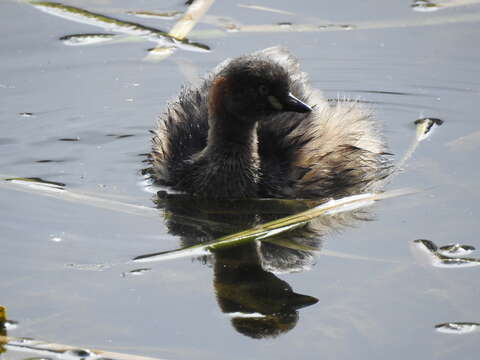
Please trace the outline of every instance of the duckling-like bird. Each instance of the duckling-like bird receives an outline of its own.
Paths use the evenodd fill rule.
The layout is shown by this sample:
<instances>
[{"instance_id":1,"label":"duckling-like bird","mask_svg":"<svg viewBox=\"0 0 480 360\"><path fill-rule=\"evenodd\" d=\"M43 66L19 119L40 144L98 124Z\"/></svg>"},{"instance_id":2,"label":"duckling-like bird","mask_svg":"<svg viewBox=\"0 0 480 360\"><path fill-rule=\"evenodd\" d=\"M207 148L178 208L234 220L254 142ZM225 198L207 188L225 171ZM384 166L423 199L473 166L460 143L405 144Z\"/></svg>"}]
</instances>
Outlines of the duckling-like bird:
<instances>
[{"instance_id":1,"label":"duckling-like bird","mask_svg":"<svg viewBox=\"0 0 480 360\"><path fill-rule=\"evenodd\" d=\"M185 87L174 101L170 102L153 133L152 165L150 172L155 182L192 195L207 198L327 198L343 196L373 189L389 172L390 164L386 156L385 147L371 113L357 102L341 101L330 103L324 99L320 92L310 87L305 73L300 71L298 62L285 48L273 47L252 54L225 61L216 67L198 87Z\"/></svg>"}]
</instances>

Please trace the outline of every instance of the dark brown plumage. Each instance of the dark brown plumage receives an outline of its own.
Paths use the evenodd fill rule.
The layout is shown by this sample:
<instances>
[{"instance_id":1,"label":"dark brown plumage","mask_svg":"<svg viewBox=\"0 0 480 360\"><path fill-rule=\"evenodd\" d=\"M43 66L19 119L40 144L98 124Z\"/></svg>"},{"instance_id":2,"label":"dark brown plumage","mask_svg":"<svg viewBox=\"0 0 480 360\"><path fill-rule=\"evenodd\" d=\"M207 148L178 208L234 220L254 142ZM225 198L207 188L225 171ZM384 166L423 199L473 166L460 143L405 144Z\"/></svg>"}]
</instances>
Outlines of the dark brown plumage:
<instances>
[{"instance_id":1,"label":"dark brown plumage","mask_svg":"<svg viewBox=\"0 0 480 360\"><path fill-rule=\"evenodd\" d=\"M327 102L318 91L309 86L306 74L300 71L297 60L284 48L273 47L245 56L223 62L197 87L185 87L177 99L169 103L166 111L159 120L157 129L153 131L153 142L151 175L156 182L196 196L210 198L242 198L265 197L288 198L318 198L337 197L365 191L376 187L389 172L390 164L386 158L385 147L371 114L357 102Z\"/></svg>"}]
</instances>

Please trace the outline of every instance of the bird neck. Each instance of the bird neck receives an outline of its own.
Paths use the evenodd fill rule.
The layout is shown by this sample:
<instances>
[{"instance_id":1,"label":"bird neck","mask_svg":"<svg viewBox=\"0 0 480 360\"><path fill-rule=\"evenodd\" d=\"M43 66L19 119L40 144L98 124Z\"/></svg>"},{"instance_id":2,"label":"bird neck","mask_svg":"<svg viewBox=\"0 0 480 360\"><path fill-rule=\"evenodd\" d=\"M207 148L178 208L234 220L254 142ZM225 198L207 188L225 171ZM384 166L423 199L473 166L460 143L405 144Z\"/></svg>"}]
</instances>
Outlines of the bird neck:
<instances>
[{"instance_id":1,"label":"bird neck","mask_svg":"<svg viewBox=\"0 0 480 360\"><path fill-rule=\"evenodd\" d=\"M234 115L226 112L213 114L209 121L209 128L206 152L210 155L214 155L222 157L233 156L235 160L244 162L246 166L250 166L258 162L257 122L244 123Z\"/></svg>"},{"instance_id":2,"label":"bird neck","mask_svg":"<svg viewBox=\"0 0 480 360\"><path fill-rule=\"evenodd\" d=\"M195 188L192 188L192 193L215 198L252 198L258 196L258 186L260 179L260 162L257 143L256 125L246 126L229 126L230 122L225 124L226 118L211 119L206 148L195 157L192 164L194 176L196 180Z\"/></svg>"},{"instance_id":3,"label":"bird neck","mask_svg":"<svg viewBox=\"0 0 480 360\"><path fill-rule=\"evenodd\" d=\"M207 145L205 152L213 157L216 156L224 157L229 155L237 157L238 160L249 162L249 160L253 162L258 161L257 130L256 122L241 119L238 114L228 110L225 101L230 92L230 84L228 79L219 75L213 81L209 91L208 102L208 116L209 128Z\"/></svg>"}]
</instances>

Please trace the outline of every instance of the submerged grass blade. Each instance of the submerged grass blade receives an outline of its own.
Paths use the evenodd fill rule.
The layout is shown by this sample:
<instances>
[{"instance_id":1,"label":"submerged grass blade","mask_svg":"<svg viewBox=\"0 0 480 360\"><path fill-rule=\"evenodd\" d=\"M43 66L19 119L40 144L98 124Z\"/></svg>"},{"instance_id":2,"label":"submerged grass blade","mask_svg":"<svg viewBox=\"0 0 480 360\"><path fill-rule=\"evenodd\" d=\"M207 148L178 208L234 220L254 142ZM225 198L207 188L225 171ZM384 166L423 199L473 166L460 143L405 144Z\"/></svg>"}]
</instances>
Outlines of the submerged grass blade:
<instances>
[{"instance_id":1,"label":"submerged grass blade","mask_svg":"<svg viewBox=\"0 0 480 360\"><path fill-rule=\"evenodd\" d=\"M209 9L215 0L195 0L189 7L188 9L182 17L172 28L167 35L179 41L183 41L197 23ZM160 61L171 55L175 51L175 47L165 46L163 44L159 44L159 46L149 50L149 53L144 60L153 61Z\"/></svg>"},{"instance_id":2,"label":"submerged grass blade","mask_svg":"<svg viewBox=\"0 0 480 360\"><path fill-rule=\"evenodd\" d=\"M58 39L66 45L71 46L78 46L91 45L103 43L111 43L118 39L124 37L121 35L112 34L92 33L87 34L75 34L63 36Z\"/></svg>"},{"instance_id":3,"label":"submerged grass blade","mask_svg":"<svg viewBox=\"0 0 480 360\"><path fill-rule=\"evenodd\" d=\"M222 249L240 245L251 241L258 240L266 241L274 236L304 225L316 217L334 214L342 212L350 211L371 205L377 201L388 198L410 194L417 192L419 190L407 189L402 189L383 193L369 193L351 196L336 200L332 200L308 210L276 220L259 225L247 230L219 238L214 241L204 244L195 245L191 247L158 253L138 256L132 260L136 262L149 262L165 260L175 258L190 256L192 252L208 253L217 251Z\"/></svg>"},{"instance_id":4,"label":"submerged grass blade","mask_svg":"<svg viewBox=\"0 0 480 360\"><path fill-rule=\"evenodd\" d=\"M96 13L91 12L77 7L66 5L61 3L45 1L28 0L28 3L40 10L49 14L54 15L69 20L94 26L100 27L106 30L132 35L144 36L153 41L164 40L171 41L170 37L167 32L135 23L116 19L111 17Z\"/></svg>"},{"instance_id":5,"label":"submerged grass blade","mask_svg":"<svg viewBox=\"0 0 480 360\"><path fill-rule=\"evenodd\" d=\"M100 208L112 210L118 212L135 215L157 217L159 213L157 209L102 197L65 189L65 185L61 183L51 182L36 178L4 177L0 176L0 188L17 191L28 192L61 200L66 201L93 206Z\"/></svg>"},{"instance_id":6,"label":"submerged grass blade","mask_svg":"<svg viewBox=\"0 0 480 360\"><path fill-rule=\"evenodd\" d=\"M146 262L152 262L189 257L199 256L206 255L210 254L210 253L206 246L201 244L199 244L187 248L171 250L141 255L136 257L131 260L137 262L145 263Z\"/></svg>"},{"instance_id":7,"label":"submerged grass blade","mask_svg":"<svg viewBox=\"0 0 480 360\"><path fill-rule=\"evenodd\" d=\"M75 347L68 345L58 344L35 340L28 338L19 338L3 336L0 336L0 346L2 346L6 349L11 351L32 353L41 357L50 356L57 358L73 359L88 358L97 358L117 360L160 360L162 359L135 355L98 350L91 350Z\"/></svg>"},{"instance_id":8,"label":"submerged grass blade","mask_svg":"<svg viewBox=\"0 0 480 360\"><path fill-rule=\"evenodd\" d=\"M185 14L183 16L173 27L169 32L169 35L178 39L184 39L190 32L197 23L204 15L213 4L215 0L195 0L189 7Z\"/></svg>"},{"instance_id":9,"label":"submerged grass blade","mask_svg":"<svg viewBox=\"0 0 480 360\"><path fill-rule=\"evenodd\" d=\"M436 118L421 118L423 119L418 119L414 122L416 129L415 137L412 143L400 161L396 164L395 169L395 174L402 170L404 166L407 162L413 155L420 143L431 135L436 127L443 125L443 120ZM388 179L391 180L391 177Z\"/></svg>"},{"instance_id":10,"label":"submerged grass blade","mask_svg":"<svg viewBox=\"0 0 480 360\"><path fill-rule=\"evenodd\" d=\"M68 20L99 27L108 31L140 37L147 41L151 41L166 47L179 47L186 50L195 51L204 51L209 50L208 46L201 44L191 42L183 37L176 37L164 31L151 27L132 22L121 20L97 13L92 12L76 7L55 2L32 0L25 1L39 10ZM96 39L98 41L98 34Z\"/></svg>"},{"instance_id":11,"label":"submerged grass blade","mask_svg":"<svg viewBox=\"0 0 480 360\"><path fill-rule=\"evenodd\" d=\"M336 200L332 200L303 212L266 223L245 231L223 237L212 243L206 245L208 249L213 251L241 243L249 240L267 238L303 225L315 218L324 215L336 214L341 212L350 211L371 205L379 200L413 193L418 191L410 189L400 189L400 190L383 193L369 193L351 196Z\"/></svg>"}]
</instances>

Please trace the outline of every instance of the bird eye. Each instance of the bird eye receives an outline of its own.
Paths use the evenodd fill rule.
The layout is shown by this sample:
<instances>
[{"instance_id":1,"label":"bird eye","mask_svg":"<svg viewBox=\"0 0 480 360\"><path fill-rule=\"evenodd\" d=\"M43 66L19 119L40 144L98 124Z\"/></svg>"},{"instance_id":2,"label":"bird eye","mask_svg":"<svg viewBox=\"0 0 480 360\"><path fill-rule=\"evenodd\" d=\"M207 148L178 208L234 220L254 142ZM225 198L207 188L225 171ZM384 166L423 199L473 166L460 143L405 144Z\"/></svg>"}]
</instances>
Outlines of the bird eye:
<instances>
[{"instance_id":1,"label":"bird eye","mask_svg":"<svg viewBox=\"0 0 480 360\"><path fill-rule=\"evenodd\" d=\"M265 96L269 94L269 90L267 86L263 84L261 84L258 89L260 95Z\"/></svg>"}]
</instances>

